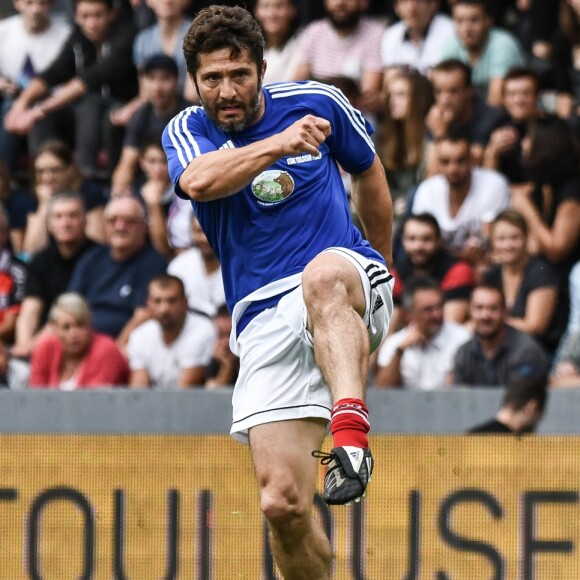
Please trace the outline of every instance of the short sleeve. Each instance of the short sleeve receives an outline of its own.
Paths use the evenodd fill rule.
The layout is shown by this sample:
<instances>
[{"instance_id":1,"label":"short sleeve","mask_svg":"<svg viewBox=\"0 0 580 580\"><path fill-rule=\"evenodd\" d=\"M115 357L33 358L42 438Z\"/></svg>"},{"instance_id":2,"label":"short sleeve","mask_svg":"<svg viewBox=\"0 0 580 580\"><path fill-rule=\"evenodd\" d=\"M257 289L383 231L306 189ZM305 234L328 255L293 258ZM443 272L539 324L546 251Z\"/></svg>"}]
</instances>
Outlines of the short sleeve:
<instances>
[{"instance_id":1,"label":"short sleeve","mask_svg":"<svg viewBox=\"0 0 580 580\"><path fill-rule=\"evenodd\" d=\"M201 117L203 108L194 105L185 109L173 118L166 127L162 136L162 143L167 159L169 174L174 185L176 194L183 198L187 198L179 186L179 180L184 170L193 159L205 153L217 150L209 138Z\"/></svg>"}]
</instances>

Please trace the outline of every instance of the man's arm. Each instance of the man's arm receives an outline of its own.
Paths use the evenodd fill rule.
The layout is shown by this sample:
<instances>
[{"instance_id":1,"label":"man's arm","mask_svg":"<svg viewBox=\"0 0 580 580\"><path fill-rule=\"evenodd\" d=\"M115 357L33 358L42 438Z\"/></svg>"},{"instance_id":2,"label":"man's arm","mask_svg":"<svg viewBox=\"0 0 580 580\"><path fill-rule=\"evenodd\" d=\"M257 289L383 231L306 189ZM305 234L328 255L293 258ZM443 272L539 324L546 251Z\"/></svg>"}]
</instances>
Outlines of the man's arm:
<instances>
[{"instance_id":1,"label":"man's arm","mask_svg":"<svg viewBox=\"0 0 580 580\"><path fill-rule=\"evenodd\" d=\"M241 148L212 151L199 156L192 160L182 173L179 182L182 191L194 200L204 202L229 196L238 192L250 183L252 179L279 159L290 155L305 154L318 155L318 148L331 133L330 123L326 120L312 115L306 115L281 132L263 140Z\"/></svg>"},{"instance_id":2,"label":"man's arm","mask_svg":"<svg viewBox=\"0 0 580 580\"><path fill-rule=\"evenodd\" d=\"M120 159L112 175L112 193L115 195L130 194L132 189L139 164L139 149L131 146L123 146Z\"/></svg>"},{"instance_id":3,"label":"man's arm","mask_svg":"<svg viewBox=\"0 0 580 580\"><path fill-rule=\"evenodd\" d=\"M34 342L33 338L39 327L43 305L43 301L39 298L30 296L24 299L22 303L20 312L16 322L16 329L15 344L11 350L13 356L22 357L28 357L32 353Z\"/></svg>"},{"instance_id":4,"label":"man's arm","mask_svg":"<svg viewBox=\"0 0 580 580\"><path fill-rule=\"evenodd\" d=\"M145 369L138 369L136 370L132 370L130 374L129 385L130 388L143 389L150 387L150 377Z\"/></svg>"},{"instance_id":5,"label":"man's arm","mask_svg":"<svg viewBox=\"0 0 580 580\"><path fill-rule=\"evenodd\" d=\"M366 237L373 247L385 258L388 268L392 267L392 232L393 210L391 196L383 167L379 158L376 156L370 168L360 174L352 175L352 198L358 215L363 225Z\"/></svg>"},{"instance_id":6,"label":"man's arm","mask_svg":"<svg viewBox=\"0 0 580 580\"><path fill-rule=\"evenodd\" d=\"M196 387L203 386L205 382L206 378L206 368L203 366L198 366L196 367L186 368L181 370L180 376L178 382L178 386L181 388Z\"/></svg>"}]
</instances>

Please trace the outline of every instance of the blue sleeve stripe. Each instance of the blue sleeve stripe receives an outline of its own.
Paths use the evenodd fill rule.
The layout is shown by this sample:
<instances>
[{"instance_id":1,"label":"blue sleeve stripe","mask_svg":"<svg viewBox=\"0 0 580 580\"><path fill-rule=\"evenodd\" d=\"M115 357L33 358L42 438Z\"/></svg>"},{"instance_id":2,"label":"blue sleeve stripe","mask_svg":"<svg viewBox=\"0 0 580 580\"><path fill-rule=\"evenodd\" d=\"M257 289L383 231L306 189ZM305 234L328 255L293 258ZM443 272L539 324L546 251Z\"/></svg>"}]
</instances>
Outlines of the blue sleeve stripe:
<instances>
[{"instance_id":1,"label":"blue sleeve stripe","mask_svg":"<svg viewBox=\"0 0 580 580\"><path fill-rule=\"evenodd\" d=\"M179 160L181 164L184 168L192 161L194 157L199 156L201 152L193 136L187 127L187 118L199 107L187 107L172 120L168 126L168 134L175 149Z\"/></svg>"},{"instance_id":2,"label":"blue sleeve stripe","mask_svg":"<svg viewBox=\"0 0 580 580\"><path fill-rule=\"evenodd\" d=\"M273 99L305 94L318 94L327 96L337 103L340 108L345 112L351 124L367 144L372 151L375 152L375 147L367 131L364 119L361 113L352 107L349 101L340 90L329 85L325 85L315 82L310 82L303 84L294 84L276 85L267 87Z\"/></svg>"}]
</instances>

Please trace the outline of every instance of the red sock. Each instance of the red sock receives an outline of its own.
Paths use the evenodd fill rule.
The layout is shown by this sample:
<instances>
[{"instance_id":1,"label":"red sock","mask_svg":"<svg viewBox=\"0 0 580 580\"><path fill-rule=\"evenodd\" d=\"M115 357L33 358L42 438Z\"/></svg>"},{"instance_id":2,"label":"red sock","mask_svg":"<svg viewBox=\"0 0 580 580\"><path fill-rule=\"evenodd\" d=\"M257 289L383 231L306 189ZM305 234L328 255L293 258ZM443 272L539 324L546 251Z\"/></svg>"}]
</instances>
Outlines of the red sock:
<instances>
[{"instance_id":1,"label":"red sock","mask_svg":"<svg viewBox=\"0 0 580 580\"><path fill-rule=\"evenodd\" d=\"M331 423L330 428L333 438L333 447L352 446L363 448L368 447L368 441L367 434L370 429L370 424L368 418L368 410L365 404L362 400L354 398L345 398L336 402L333 406L331 412Z\"/></svg>"}]
</instances>

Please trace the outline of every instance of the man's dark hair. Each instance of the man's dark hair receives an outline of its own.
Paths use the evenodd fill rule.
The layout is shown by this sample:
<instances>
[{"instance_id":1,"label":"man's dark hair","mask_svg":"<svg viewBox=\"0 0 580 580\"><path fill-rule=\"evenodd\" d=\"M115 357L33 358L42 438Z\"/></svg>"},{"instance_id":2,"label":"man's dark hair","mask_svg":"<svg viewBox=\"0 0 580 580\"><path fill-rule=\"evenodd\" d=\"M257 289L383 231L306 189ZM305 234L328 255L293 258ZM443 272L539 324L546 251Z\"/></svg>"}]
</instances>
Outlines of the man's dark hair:
<instances>
[{"instance_id":1,"label":"man's dark hair","mask_svg":"<svg viewBox=\"0 0 580 580\"><path fill-rule=\"evenodd\" d=\"M265 44L264 38L259 24L248 11L240 7L233 7L213 5L200 11L192 22L183 42L183 48L188 72L194 77L199 67L199 54L208 53L223 49L230 49L232 58L236 58L244 51L248 51L258 67L258 73L262 69Z\"/></svg>"},{"instance_id":2,"label":"man's dark hair","mask_svg":"<svg viewBox=\"0 0 580 580\"><path fill-rule=\"evenodd\" d=\"M405 225L411 221L416 221L429 226L433 229L436 235L437 239L441 239L441 231L440 226L436 218L432 214L427 212L416 214L412 214L406 218L403 228L403 234Z\"/></svg>"},{"instance_id":3,"label":"man's dark hair","mask_svg":"<svg viewBox=\"0 0 580 580\"><path fill-rule=\"evenodd\" d=\"M152 284L156 284L162 288L167 288L172 286L176 286L179 288L182 295L184 297L186 296L184 284L182 280L178 277L167 273L163 273L155 276L149 281L148 288L151 288Z\"/></svg>"},{"instance_id":4,"label":"man's dark hair","mask_svg":"<svg viewBox=\"0 0 580 580\"><path fill-rule=\"evenodd\" d=\"M424 290L434 290L442 294L441 287L437 280L426 276L414 276L405 285L402 300L403 306L406 310L411 311L414 309L414 299L416 292Z\"/></svg>"},{"instance_id":5,"label":"man's dark hair","mask_svg":"<svg viewBox=\"0 0 580 580\"><path fill-rule=\"evenodd\" d=\"M502 402L502 407L507 407L516 410L522 410L528 402L532 400L536 400L540 411L544 411L547 400L547 374L542 374L535 376L528 376L515 379L510 382L506 387L505 393Z\"/></svg>"},{"instance_id":6,"label":"man's dark hair","mask_svg":"<svg viewBox=\"0 0 580 580\"><path fill-rule=\"evenodd\" d=\"M458 59L447 59L438 63L438 64L431 68L431 72L454 72L458 71L462 74L464 82L464 86L472 86L472 70L470 66Z\"/></svg>"},{"instance_id":7,"label":"man's dark hair","mask_svg":"<svg viewBox=\"0 0 580 580\"><path fill-rule=\"evenodd\" d=\"M540 80L538 74L532 69L528 67L522 66L515 66L510 69L504 77L502 86L505 92L506 83L512 80L528 79L532 80L535 85L536 92L540 91L539 90L540 84Z\"/></svg>"},{"instance_id":8,"label":"man's dark hair","mask_svg":"<svg viewBox=\"0 0 580 580\"><path fill-rule=\"evenodd\" d=\"M487 16L491 16L491 12L488 4L489 0L456 0L453 5L453 7L460 5L464 5L475 6L481 7L483 11Z\"/></svg>"},{"instance_id":9,"label":"man's dark hair","mask_svg":"<svg viewBox=\"0 0 580 580\"><path fill-rule=\"evenodd\" d=\"M75 10L79 3L83 2L94 3L98 3L106 5L109 9L113 9L114 7L114 0L73 0L73 7Z\"/></svg>"},{"instance_id":10,"label":"man's dark hair","mask_svg":"<svg viewBox=\"0 0 580 580\"><path fill-rule=\"evenodd\" d=\"M476 291L481 289L488 290L495 292L500 296L501 302L502 307L505 308L506 304L505 295L502 287L499 285L490 283L483 282L478 284L473 288L471 297L473 297Z\"/></svg>"}]
</instances>

